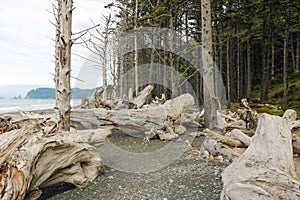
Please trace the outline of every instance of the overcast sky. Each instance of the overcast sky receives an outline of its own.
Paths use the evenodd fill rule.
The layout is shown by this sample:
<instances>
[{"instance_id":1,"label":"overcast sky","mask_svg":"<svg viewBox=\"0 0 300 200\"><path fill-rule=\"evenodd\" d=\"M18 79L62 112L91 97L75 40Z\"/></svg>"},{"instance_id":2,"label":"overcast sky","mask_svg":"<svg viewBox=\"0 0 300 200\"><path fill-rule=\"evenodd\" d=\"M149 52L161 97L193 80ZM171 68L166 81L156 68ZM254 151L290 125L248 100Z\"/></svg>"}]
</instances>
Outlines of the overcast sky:
<instances>
[{"instance_id":1,"label":"overcast sky","mask_svg":"<svg viewBox=\"0 0 300 200\"><path fill-rule=\"evenodd\" d=\"M55 38L55 27L50 24L49 20L54 21L52 15L47 10L52 10L52 3L57 2L53 0L12 0L8 1L1 1L0 10L0 88L6 85L22 84L54 87L53 77L49 74L54 72L54 65L53 61L54 47L54 43L51 39ZM91 19L97 23L101 15L110 12L103 7L113 0L74 0L74 7L77 7L73 12L73 33L80 31L92 26ZM85 60L73 55L72 62L72 75L76 76ZM74 53L85 55L89 54L82 47L75 45L71 48Z\"/></svg>"}]
</instances>

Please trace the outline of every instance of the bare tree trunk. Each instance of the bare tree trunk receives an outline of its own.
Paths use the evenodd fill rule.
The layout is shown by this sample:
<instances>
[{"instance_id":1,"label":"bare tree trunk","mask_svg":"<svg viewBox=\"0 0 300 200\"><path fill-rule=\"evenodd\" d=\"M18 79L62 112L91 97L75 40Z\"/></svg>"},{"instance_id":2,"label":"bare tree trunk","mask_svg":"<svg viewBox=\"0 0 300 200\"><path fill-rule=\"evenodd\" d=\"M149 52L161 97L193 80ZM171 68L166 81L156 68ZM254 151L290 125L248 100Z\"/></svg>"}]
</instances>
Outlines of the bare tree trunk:
<instances>
[{"instance_id":1,"label":"bare tree trunk","mask_svg":"<svg viewBox=\"0 0 300 200\"><path fill-rule=\"evenodd\" d=\"M137 46L138 40L137 32L135 32L134 43L135 46L133 47L135 48L134 55L134 59L135 75L135 94L137 95L139 91L139 77L138 70L139 72L138 67L138 50ZM137 26L138 10L138 0L136 0L135 11L135 31L137 31Z\"/></svg>"},{"instance_id":2,"label":"bare tree trunk","mask_svg":"<svg viewBox=\"0 0 300 200\"><path fill-rule=\"evenodd\" d=\"M267 58L268 53L267 36L268 38L266 31L267 33L266 19L264 19L263 26L263 33L262 56L262 72L261 85L260 96L260 100L267 100L268 98L268 84L269 80L268 75L268 65Z\"/></svg>"},{"instance_id":3,"label":"bare tree trunk","mask_svg":"<svg viewBox=\"0 0 300 200\"><path fill-rule=\"evenodd\" d=\"M251 79L252 75L251 68L251 50L250 39L248 39L247 42L247 76L248 74L247 79L247 97L249 101L251 98Z\"/></svg>"},{"instance_id":4,"label":"bare tree trunk","mask_svg":"<svg viewBox=\"0 0 300 200\"><path fill-rule=\"evenodd\" d=\"M59 0L58 3L58 20L60 21L59 28L59 34L60 32L59 39L59 47L57 47L59 50L59 56L58 58L59 66L56 71L56 86L57 93L56 101L57 99L58 122L59 130L62 131L62 130L69 131L70 129L70 109L71 111L70 102L70 97L71 89L70 85L71 63L71 53L72 39L71 41L72 31L72 0Z\"/></svg>"},{"instance_id":5,"label":"bare tree trunk","mask_svg":"<svg viewBox=\"0 0 300 200\"><path fill-rule=\"evenodd\" d=\"M284 61L283 59L283 77L284 91L283 100L284 104L287 104L288 102L287 95L288 97L288 83L287 66L287 58L288 54L287 50L288 51L287 47L288 39L288 34L289 34L287 30L286 31L284 41L284 50L283 55L284 53L283 57Z\"/></svg>"},{"instance_id":6,"label":"bare tree trunk","mask_svg":"<svg viewBox=\"0 0 300 200\"><path fill-rule=\"evenodd\" d=\"M227 85L227 94L228 104L228 108L232 107L231 106L231 87L230 70L230 37L227 38L226 53L226 67L227 71L226 69Z\"/></svg>"},{"instance_id":7,"label":"bare tree trunk","mask_svg":"<svg viewBox=\"0 0 300 200\"><path fill-rule=\"evenodd\" d=\"M103 53L102 57L103 61L102 64L103 64L102 68L102 72L103 90L104 88L103 97L104 102L107 98L107 68L108 60L107 56L109 39L110 29L111 29L112 17L110 13L108 16L104 17L105 22L104 33L100 32L102 30L98 31L100 35L104 35L102 36L103 40L103 48L102 53Z\"/></svg>"},{"instance_id":8,"label":"bare tree trunk","mask_svg":"<svg viewBox=\"0 0 300 200\"><path fill-rule=\"evenodd\" d=\"M272 50L271 55L272 53L271 58L271 79L274 79L275 71L275 43L274 38L272 38L272 42L271 47L272 48L271 52Z\"/></svg>"},{"instance_id":9,"label":"bare tree trunk","mask_svg":"<svg viewBox=\"0 0 300 200\"><path fill-rule=\"evenodd\" d=\"M295 68L295 72L298 73L299 71L299 57L300 49L299 51L300 45L300 33L297 33L296 49L296 61L295 66L296 64Z\"/></svg>"},{"instance_id":10,"label":"bare tree trunk","mask_svg":"<svg viewBox=\"0 0 300 200\"><path fill-rule=\"evenodd\" d=\"M290 13L289 4L288 4L286 12L287 12L286 26L284 42L283 57L283 79L284 89L283 100L284 104L287 104L288 102L288 74L287 74L288 50L289 32L289 21Z\"/></svg>"},{"instance_id":11,"label":"bare tree trunk","mask_svg":"<svg viewBox=\"0 0 300 200\"><path fill-rule=\"evenodd\" d=\"M149 73L149 81L153 81L153 71L154 67L153 69L155 54L155 49L154 44L156 43L155 39L156 37L156 33L154 28L152 34L151 38L152 44L153 46L151 50L150 66Z\"/></svg>"},{"instance_id":12,"label":"bare tree trunk","mask_svg":"<svg viewBox=\"0 0 300 200\"><path fill-rule=\"evenodd\" d=\"M119 55L119 59L120 65L118 77L119 77L119 81L120 87L119 85L120 91L120 97L123 98L124 92L123 93L124 89L123 87L124 77L123 73L124 67L124 59L123 55ZM120 44L119 45L120 47Z\"/></svg>"},{"instance_id":13,"label":"bare tree trunk","mask_svg":"<svg viewBox=\"0 0 300 200\"><path fill-rule=\"evenodd\" d=\"M221 77L223 73L223 45L224 47L223 43L223 39L220 35L219 38L219 43L220 41L219 48L220 49L219 56L219 70Z\"/></svg>"},{"instance_id":14,"label":"bare tree trunk","mask_svg":"<svg viewBox=\"0 0 300 200\"><path fill-rule=\"evenodd\" d=\"M294 72L296 73L296 59L294 45L294 38L293 33L289 33L291 34L290 39L291 50L292 62Z\"/></svg>"},{"instance_id":15,"label":"bare tree trunk","mask_svg":"<svg viewBox=\"0 0 300 200\"><path fill-rule=\"evenodd\" d=\"M169 48L170 46L169 53L169 63L171 70L166 70L171 72L167 75L170 76L171 87L172 93L172 98L177 97L179 93L178 92L178 88L176 87L176 83L177 81L174 76L173 70L175 70L175 64L173 55L174 49L175 39L175 35L174 33L175 29L174 22L173 7L172 1L170 2L171 6L170 11L171 12L170 23L170 27L171 31L170 33Z\"/></svg>"},{"instance_id":16,"label":"bare tree trunk","mask_svg":"<svg viewBox=\"0 0 300 200\"><path fill-rule=\"evenodd\" d=\"M300 51L300 32L298 32L297 35L296 54L296 73L299 72L299 67ZM298 13L298 24L300 24L300 0L298 0L298 7L297 5Z\"/></svg>"},{"instance_id":17,"label":"bare tree trunk","mask_svg":"<svg viewBox=\"0 0 300 200\"><path fill-rule=\"evenodd\" d=\"M59 46L60 40L60 16L59 16L61 11L60 0L58 0L58 4L57 7L54 5L52 6L56 8L56 12L57 12L55 16L56 24L56 28L55 45L55 76L54 78L56 88L59 84L59 80L58 80L60 68L59 69L60 65L59 57L60 55L60 44ZM57 89L56 90L56 102L55 107L58 108L59 98L59 93Z\"/></svg>"},{"instance_id":18,"label":"bare tree trunk","mask_svg":"<svg viewBox=\"0 0 300 200\"><path fill-rule=\"evenodd\" d=\"M215 93L214 69L212 56L213 52L212 45L212 35L211 12L211 0L201 0L201 7L202 29L202 61L203 63L204 95L205 122L204 123L206 127L212 128L217 125L217 115L216 110L217 104L216 106L217 101Z\"/></svg>"},{"instance_id":19,"label":"bare tree trunk","mask_svg":"<svg viewBox=\"0 0 300 200\"><path fill-rule=\"evenodd\" d=\"M236 64L237 68L237 94L238 100L240 99L241 85L241 81L240 72L241 68L240 61L240 42L239 38L236 39L238 40L237 43L237 66Z\"/></svg>"}]
</instances>

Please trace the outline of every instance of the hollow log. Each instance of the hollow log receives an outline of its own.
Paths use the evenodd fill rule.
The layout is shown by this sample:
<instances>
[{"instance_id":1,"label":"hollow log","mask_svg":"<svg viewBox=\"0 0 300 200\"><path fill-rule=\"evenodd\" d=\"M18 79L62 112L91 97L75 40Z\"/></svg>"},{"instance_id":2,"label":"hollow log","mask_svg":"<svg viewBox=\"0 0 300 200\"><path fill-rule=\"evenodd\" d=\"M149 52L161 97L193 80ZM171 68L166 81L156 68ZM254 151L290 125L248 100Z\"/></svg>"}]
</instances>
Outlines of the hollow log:
<instances>
[{"instance_id":1,"label":"hollow log","mask_svg":"<svg viewBox=\"0 0 300 200\"><path fill-rule=\"evenodd\" d=\"M221 200L238 199L275 199L299 199L300 195L300 183L297 178L293 160L292 143L291 132L287 123L287 121L280 117L266 114L262 114L259 119L258 127L250 145L246 151L241 156L225 169L222 175L222 180L224 186L221 195Z\"/></svg>"},{"instance_id":2,"label":"hollow log","mask_svg":"<svg viewBox=\"0 0 300 200\"><path fill-rule=\"evenodd\" d=\"M86 129L99 127L100 126L113 126L125 129L129 129L141 132L150 134L148 139L151 139L153 137L158 136L162 139L175 138L178 136L175 134L182 134L185 129L181 126L182 122L188 121L188 119L185 119L183 114L192 108L193 108L195 102L193 96L189 94L183 94L183 95L167 101L164 104L160 105L151 106L146 108L136 109L107 110L103 109L88 109L90 110L79 109L73 110L71 114L73 123L77 124L77 128L81 129L82 128Z\"/></svg>"},{"instance_id":3,"label":"hollow log","mask_svg":"<svg viewBox=\"0 0 300 200\"><path fill-rule=\"evenodd\" d=\"M24 199L26 194L30 193L36 200L41 194L40 188L50 186L62 182L72 183L76 186L85 186L94 179L103 168L103 162L100 157L97 147L104 143L105 138L111 135L111 131L102 129L83 131L79 131L73 130L69 132L61 132L48 135L40 125L34 124L25 125L20 129L9 131L0 135L0 199L9 200Z\"/></svg>"}]
</instances>

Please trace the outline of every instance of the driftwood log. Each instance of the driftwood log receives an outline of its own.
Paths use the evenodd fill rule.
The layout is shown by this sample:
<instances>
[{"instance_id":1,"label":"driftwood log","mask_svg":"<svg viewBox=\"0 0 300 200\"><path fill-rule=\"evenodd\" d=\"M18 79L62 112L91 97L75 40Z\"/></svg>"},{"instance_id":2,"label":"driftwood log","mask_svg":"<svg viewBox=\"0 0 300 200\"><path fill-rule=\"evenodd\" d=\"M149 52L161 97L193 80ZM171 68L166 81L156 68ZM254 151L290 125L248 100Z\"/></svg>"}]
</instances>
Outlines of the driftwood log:
<instances>
[{"instance_id":1,"label":"driftwood log","mask_svg":"<svg viewBox=\"0 0 300 200\"><path fill-rule=\"evenodd\" d=\"M80 104L77 108L81 108L85 109L94 108L100 108L111 109L112 106L106 102L101 100L101 97L104 91L105 90L102 88L96 89L90 97L86 97L82 98L81 106Z\"/></svg>"},{"instance_id":2,"label":"driftwood log","mask_svg":"<svg viewBox=\"0 0 300 200\"><path fill-rule=\"evenodd\" d=\"M146 140L151 139L158 136L161 139L169 140L177 137L177 134L181 134L185 132L185 128L181 125L184 120L185 123L187 119L185 119L183 113L184 113L193 108L195 102L193 96L189 94L185 94L167 101L161 105L150 106L146 108L136 109L107 110L103 109L79 109L73 110L71 114L73 123L79 124L78 128L88 129L91 128L95 128L101 126L113 126L125 129L130 129L141 132L145 133Z\"/></svg>"},{"instance_id":3,"label":"driftwood log","mask_svg":"<svg viewBox=\"0 0 300 200\"><path fill-rule=\"evenodd\" d=\"M137 109L142 108L142 106L146 104L148 98L152 91L154 87L151 85L147 85L149 86L146 86L143 90L139 92L135 98L133 98L133 100L129 102L129 108L132 108Z\"/></svg>"},{"instance_id":4,"label":"driftwood log","mask_svg":"<svg viewBox=\"0 0 300 200\"><path fill-rule=\"evenodd\" d=\"M37 123L33 123L25 120L19 120L21 128L5 132L0 135L0 199L10 200L13 199L24 199L27 193L27 198L33 199L37 199L41 194L40 188L50 186L62 182L72 183L76 186L85 186L94 179L103 168L103 162L99 156L98 147L104 143L106 137L111 136L111 130L107 129L85 130L79 131L73 130L70 132L63 132L57 133L52 126L45 126L47 120L39 121L39 118L34 118ZM16 125L16 121L10 120L10 123Z\"/></svg>"},{"instance_id":5,"label":"driftwood log","mask_svg":"<svg viewBox=\"0 0 300 200\"><path fill-rule=\"evenodd\" d=\"M293 161L292 140L291 132L287 121L281 117L262 114L259 119L258 127L247 150L241 156L225 169L222 175L222 179L224 186L221 195L221 200L238 199L279 199L300 199L300 183L296 175Z\"/></svg>"}]
</instances>

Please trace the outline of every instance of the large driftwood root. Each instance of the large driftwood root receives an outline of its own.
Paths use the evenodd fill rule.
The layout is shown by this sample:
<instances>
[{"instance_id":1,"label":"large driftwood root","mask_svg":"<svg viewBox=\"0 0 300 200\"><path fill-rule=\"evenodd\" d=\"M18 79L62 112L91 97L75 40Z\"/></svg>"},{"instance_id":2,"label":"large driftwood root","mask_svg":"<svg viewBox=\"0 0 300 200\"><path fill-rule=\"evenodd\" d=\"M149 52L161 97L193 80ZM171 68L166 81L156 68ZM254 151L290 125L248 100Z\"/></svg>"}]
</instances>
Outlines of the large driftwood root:
<instances>
[{"instance_id":1,"label":"large driftwood root","mask_svg":"<svg viewBox=\"0 0 300 200\"><path fill-rule=\"evenodd\" d=\"M33 196L37 199L41 193L39 189L45 187L53 185L62 182L72 183L76 186L85 186L94 179L103 168L103 162L100 157L97 147L104 143L106 137L110 136L112 131L100 129L94 130L64 132L51 134L46 133L44 127L40 124L25 125L20 129L9 131L0 135L0 199L24 199L25 195L30 192L35 191Z\"/></svg>"},{"instance_id":2,"label":"large driftwood root","mask_svg":"<svg viewBox=\"0 0 300 200\"><path fill-rule=\"evenodd\" d=\"M299 199L300 195L300 183L297 178L293 161L292 140L290 129L286 120L280 117L262 114L260 118L256 132L249 147L241 156L225 169L222 175L222 179L224 186L221 195L221 200L238 199Z\"/></svg>"}]
</instances>

